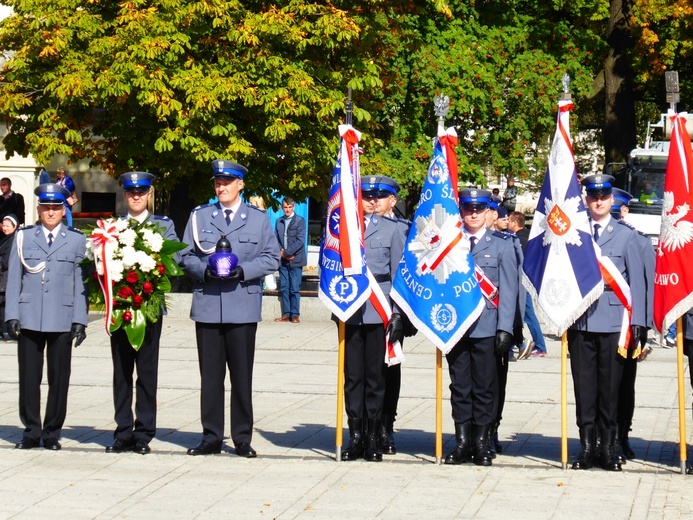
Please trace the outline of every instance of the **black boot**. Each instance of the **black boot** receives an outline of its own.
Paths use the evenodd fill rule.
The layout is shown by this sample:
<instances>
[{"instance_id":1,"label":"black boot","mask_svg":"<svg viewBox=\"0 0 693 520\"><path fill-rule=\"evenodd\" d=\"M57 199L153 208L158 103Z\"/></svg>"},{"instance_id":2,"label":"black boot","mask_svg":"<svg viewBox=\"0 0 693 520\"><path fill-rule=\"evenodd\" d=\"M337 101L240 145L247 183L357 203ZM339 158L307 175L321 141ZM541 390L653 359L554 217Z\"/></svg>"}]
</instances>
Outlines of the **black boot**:
<instances>
[{"instance_id":1,"label":"black boot","mask_svg":"<svg viewBox=\"0 0 693 520\"><path fill-rule=\"evenodd\" d=\"M614 447L616 435L616 431L612 429L608 430L602 430L601 434L602 440L599 459L601 468L608 471L622 471L621 463L619 462L614 450Z\"/></svg>"},{"instance_id":2,"label":"black boot","mask_svg":"<svg viewBox=\"0 0 693 520\"><path fill-rule=\"evenodd\" d=\"M364 459L367 461L375 461L377 462L382 461L382 453L379 448L379 433L381 429L381 421L377 419L368 419L367 424L367 431L366 435Z\"/></svg>"},{"instance_id":3,"label":"black boot","mask_svg":"<svg viewBox=\"0 0 693 520\"><path fill-rule=\"evenodd\" d=\"M629 435L630 427L623 426L619 426L619 433L618 438L620 445L622 451L625 458L631 460L636 458L634 452L629 443Z\"/></svg>"},{"instance_id":4,"label":"black boot","mask_svg":"<svg viewBox=\"0 0 693 520\"><path fill-rule=\"evenodd\" d=\"M341 453L341 461L350 461L357 460L363 456L363 419L348 418L348 422L350 437L350 441L348 447Z\"/></svg>"},{"instance_id":5,"label":"black boot","mask_svg":"<svg viewBox=\"0 0 693 520\"><path fill-rule=\"evenodd\" d=\"M586 470L593 467L596 456L596 433L594 428L580 428L580 438L582 449L577 459L572 462L572 469L581 470Z\"/></svg>"},{"instance_id":6,"label":"black boot","mask_svg":"<svg viewBox=\"0 0 693 520\"><path fill-rule=\"evenodd\" d=\"M614 455L620 464L622 465L627 463L627 460L623 452L620 442L619 436L617 434L615 437L613 449L614 451Z\"/></svg>"},{"instance_id":7,"label":"black boot","mask_svg":"<svg viewBox=\"0 0 693 520\"><path fill-rule=\"evenodd\" d=\"M491 425L486 425L482 426L474 425L473 444L472 448L473 452L473 456L472 456L474 464L480 466L492 466L492 456L489 449L489 445Z\"/></svg>"},{"instance_id":8,"label":"black boot","mask_svg":"<svg viewBox=\"0 0 693 520\"><path fill-rule=\"evenodd\" d=\"M498 434L498 430L500 423L498 422L493 425L490 436L491 435L489 444L490 450L494 459L496 458L496 453L502 455L503 447L499 440Z\"/></svg>"},{"instance_id":9,"label":"black boot","mask_svg":"<svg viewBox=\"0 0 693 520\"><path fill-rule=\"evenodd\" d=\"M471 462L472 458L471 445L471 433L472 425L470 421L463 423L455 423L455 436L457 444L453 451L448 454L445 459L445 464L457 465L468 462Z\"/></svg>"},{"instance_id":10,"label":"black boot","mask_svg":"<svg viewBox=\"0 0 693 520\"><path fill-rule=\"evenodd\" d=\"M394 423L394 418L383 414L381 425L379 439L382 453L386 455L394 455L397 453L394 439L393 429Z\"/></svg>"}]
</instances>

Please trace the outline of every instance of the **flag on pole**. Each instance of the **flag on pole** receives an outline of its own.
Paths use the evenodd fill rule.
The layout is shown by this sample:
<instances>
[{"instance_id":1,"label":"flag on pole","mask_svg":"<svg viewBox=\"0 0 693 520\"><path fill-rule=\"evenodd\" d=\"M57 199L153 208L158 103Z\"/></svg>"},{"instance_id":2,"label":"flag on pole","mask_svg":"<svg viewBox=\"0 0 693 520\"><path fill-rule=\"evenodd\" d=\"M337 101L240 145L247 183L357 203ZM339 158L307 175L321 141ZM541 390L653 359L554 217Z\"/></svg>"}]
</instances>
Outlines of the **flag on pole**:
<instances>
[{"instance_id":1,"label":"flag on pole","mask_svg":"<svg viewBox=\"0 0 693 520\"><path fill-rule=\"evenodd\" d=\"M665 180L661 228L655 270L653 315L655 328L661 333L665 333L671 324L693 307L693 273L689 264L693 249L693 214L691 210L693 203L693 192L691 188L693 168L693 152L691 146L691 140L686 128L687 114L670 111L667 116L673 124Z\"/></svg>"},{"instance_id":2,"label":"flag on pole","mask_svg":"<svg viewBox=\"0 0 693 520\"><path fill-rule=\"evenodd\" d=\"M391 290L391 297L409 318L413 324L446 355L482 313L484 302L477 280L468 238L464 237L462 221L457 200L457 184L452 182L451 175L456 177L456 169L451 173L448 162L454 152L453 147L457 141L454 130L450 129L446 132L440 132L407 241Z\"/></svg>"},{"instance_id":3,"label":"flag on pole","mask_svg":"<svg viewBox=\"0 0 693 520\"><path fill-rule=\"evenodd\" d=\"M345 321L364 304L371 294L370 282L367 276L363 238L363 213L361 199L358 144L361 134L350 125L339 125L341 139L340 148L332 179L327 210L327 219L319 256L320 279L319 298L338 319Z\"/></svg>"},{"instance_id":4,"label":"flag on pole","mask_svg":"<svg viewBox=\"0 0 693 520\"><path fill-rule=\"evenodd\" d=\"M536 310L552 332L560 336L573 324L602 293L604 285L591 234L589 220L581 195L570 137L569 116L573 105L571 101L563 100L559 102L557 127L550 154L548 167L530 232L523 265L523 284L532 297Z\"/></svg>"}]
</instances>

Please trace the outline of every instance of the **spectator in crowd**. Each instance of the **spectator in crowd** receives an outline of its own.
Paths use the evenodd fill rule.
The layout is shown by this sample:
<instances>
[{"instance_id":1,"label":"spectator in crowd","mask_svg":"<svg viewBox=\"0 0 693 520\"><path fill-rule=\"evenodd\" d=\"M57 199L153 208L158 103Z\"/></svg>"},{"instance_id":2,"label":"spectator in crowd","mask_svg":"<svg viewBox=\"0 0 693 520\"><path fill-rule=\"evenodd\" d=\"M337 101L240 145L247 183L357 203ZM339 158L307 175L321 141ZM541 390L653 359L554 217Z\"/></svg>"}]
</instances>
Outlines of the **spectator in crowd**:
<instances>
[{"instance_id":1,"label":"spectator in crowd","mask_svg":"<svg viewBox=\"0 0 693 520\"><path fill-rule=\"evenodd\" d=\"M0 218L4 218L5 216L10 214L15 216L19 226L23 226L25 222L25 202L22 195L13 191L12 188L12 183L10 179L4 176L0 181L0 190L2 194L0 198Z\"/></svg>"},{"instance_id":2,"label":"spectator in crowd","mask_svg":"<svg viewBox=\"0 0 693 520\"><path fill-rule=\"evenodd\" d=\"M66 199L65 204L66 211L65 212L65 216L68 227L72 227L72 208L79 200L76 192L76 188L74 182L71 177L67 176L63 167L59 167L57 170L57 179L56 183L64 187L71 195Z\"/></svg>"}]
</instances>

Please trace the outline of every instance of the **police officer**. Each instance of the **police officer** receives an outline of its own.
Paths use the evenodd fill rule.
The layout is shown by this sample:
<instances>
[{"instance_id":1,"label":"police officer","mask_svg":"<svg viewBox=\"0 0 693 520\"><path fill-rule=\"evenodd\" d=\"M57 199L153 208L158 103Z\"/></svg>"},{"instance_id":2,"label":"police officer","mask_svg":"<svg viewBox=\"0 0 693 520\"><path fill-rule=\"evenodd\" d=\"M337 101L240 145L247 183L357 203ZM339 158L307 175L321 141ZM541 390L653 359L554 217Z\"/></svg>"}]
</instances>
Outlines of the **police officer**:
<instances>
[{"instance_id":1,"label":"police officer","mask_svg":"<svg viewBox=\"0 0 693 520\"><path fill-rule=\"evenodd\" d=\"M144 341L139 350L135 350L131 345L125 332L122 328L113 333L110 340L114 372L113 380L116 429L114 433L114 442L105 448L107 453L118 453L131 450L142 455L150 453L149 443L156 434L157 385L159 352L159 345L162 327L162 315L157 321L147 323ZM156 178L153 174L145 172L128 172L122 174L119 179L123 187L123 195L128 207L127 219L133 219L140 223L148 222L158 225L165 239L178 241L172 220L167 217L150 214L147 208L150 197L151 183ZM133 399L133 372L137 366L136 399L136 417L133 421L132 403Z\"/></svg>"},{"instance_id":2,"label":"police officer","mask_svg":"<svg viewBox=\"0 0 693 520\"><path fill-rule=\"evenodd\" d=\"M631 428L635 405L635 384L637 373L638 356L634 356L635 348L629 348L628 357L623 360L623 372L619 389L617 422L618 426L618 434L616 440L616 453L621 463L625 463L627 459L635 459L635 453L629 444L629 433ZM646 321L647 329L651 329L653 325L654 272L656 260L655 251L651 239L642 233L637 232L638 243L640 247L644 267L643 274L646 294L645 303ZM621 218L622 213L621 208L629 205L632 198L631 194L619 188L612 188L612 193L614 200L611 211L612 216L621 224L632 228L625 220Z\"/></svg>"},{"instance_id":3,"label":"police officer","mask_svg":"<svg viewBox=\"0 0 693 520\"><path fill-rule=\"evenodd\" d=\"M615 451L615 442L617 434L618 397L624 361L618 352L618 342L621 331L624 308L612 286L605 282L603 293L568 330L567 335L576 402L576 411L582 449L578 457L572 464L572 469L590 469L597 461L604 470L621 471L621 465ZM630 323L633 338L640 342L646 335L646 296L644 270L637 232L627 226L619 224L610 214L614 199L612 193L614 178L609 175L596 174L585 177L581 182L586 191L586 203L590 213L590 224L594 240L599 247L601 256L612 262L630 288L632 299L632 316ZM600 428L601 442L598 457L596 446L597 424Z\"/></svg>"},{"instance_id":4,"label":"police officer","mask_svg":"<svg viewBox=\"0 0 693 520\"><path fill-rule=\"evenodd\" d=\"M38 197L38 213L41 224L18 229L9 260L6 311L7 329L12 338L18 340L19 386L19 404L20 418L25 427L23 438L14 448L23 449L38 447L42 438L44 449L61 450L59 440L66 415L68 390L71 365L71 345L78 346L86 337L87 315L87 292L80 263L84 259L86 248L86 237L74 229L65 227L60 223L65 213L64 204L69 192L61 186L54 184L42 184L33 191ZM40 388L43 370L44 350L46 350L48 381L49 389L43 428L40 415Z\"/></svg>"},{"instance_id":5,"label":"police officer","mask_svg":"<svg viewBox=\"0 0 693 520\"><path fill-rule=\"evenodd\" d=\"M248 170L242 165L227 160L214 160L212 164L214 187L218 202L197 207L192 212L186 227L183 240L189 247L182 251L180 264L186 274L195 280L191 316L195 322L201 381L201 419L204 437L198 445L188 450L188 455L203 455L220 453L224 434L224 383L227 365L229 370L232 389L231 396L231 436L237 455L250 458L257 455L251 444L253 426L252 381L257 323L261 321L262 301L262 283L264 276L277 270L279 265L279 246L266 213L258 208L244 204L240 197ZM233 252L238 258L238 264L227 277L220 277L208 260L222 236L229 241Z\"/></svg>"},{"instance_id":6,"label":"police officer","mask_svg":"<svg viewBox=\"0 0 693 520\"><path fill-rule=\"evenodd\" d=\"M363 456L368 461L382 461L382 452L379 445L385 391L385 384L387 367L384 361L385 349L385 338L388 331L392 342L403 340L403 322L400 314L395 311L387 324L387 330L381 317L371 303L367 302L347 320L345 327L345 374L344 391L350 438L350 443L342 453L342 460L351 461ZM369 176L361 178L362 201L365 229L364 239L366 263L386 297L389 297L392 281L404 249L405 237L396 221L380 216L375 212L378 200L397 193L399 186L393 179L385 176ZM364 417L366 421L364 442Z\"/></svg>"},{"instance_id":7,"label":"police officer","mask_svg":"<svg viewBox=\"0 0 693 520\"><path fill-rule=\"evenodd\" d=\"M511 243L514 251L518 269L518 299L513 333L514 343L519 349L518 359L525 359L531 349L531 343L523 343L523 325L526 295L526 291L521 282L521 268L524 257L520 241L515 232L508 229L508 213L504 207L500 206L497 211L498 215L496 222L497 229L493 232L494 236ZM490 432L491 438L489 446L491 453L494 458L496 453L502 453L502 446L498 437L498 430L502 417L505 402L510 354L510 350L496 356L496 366L498 378L498 391L496 395L496 417Z\"/></svg>"},{"instance_id":8,"label":"police officer","mask_svg":"<svg viewBox=\"0 0 693 520\"><path fill-rule=\"evenodd\" d=\"M496 236L485 226L491 194L489 190L465 189L460 192L460 204L464 225L465 235L469 240L475 265L479 267L480 286L485 299L485 305L480 316L463 337L447 355L451 384L452 417L455 423L456 446L446 457L445 464L459 464L472 461L477 465L488 466L492 464L492 455L489 449L490 433L496 419L497 409L498 376L496 365L496 358L507 354L514 342L513 335L519 288L518 266L513 243Z\"/></svg>"},{"instance_id":9,"label":"police officer","mask_svg":"<svg viewBox=\"0 0 693 520\"><path fill-rule=\"evenodd\" d=\"M385 392L383 404L383 413L381 418L380 441L380 447L383 454L390 455L396 454L396 446L394 436L394 426L401 386L401 363L386 367L385 376ZM384 176L375 176L376 181L379 181L384 188L380 192L376 201L375 214L397 222L399 230L402 234L406 243L411 223L407 219L398 219L395 214L394 209L397 203L397 196L400 190L399 184L394 180ZM404 337L415 335L416 330L405 315L401 314L404 330ZM367 176L366 180L371 179Z\"/></svg>"}]
</instances>

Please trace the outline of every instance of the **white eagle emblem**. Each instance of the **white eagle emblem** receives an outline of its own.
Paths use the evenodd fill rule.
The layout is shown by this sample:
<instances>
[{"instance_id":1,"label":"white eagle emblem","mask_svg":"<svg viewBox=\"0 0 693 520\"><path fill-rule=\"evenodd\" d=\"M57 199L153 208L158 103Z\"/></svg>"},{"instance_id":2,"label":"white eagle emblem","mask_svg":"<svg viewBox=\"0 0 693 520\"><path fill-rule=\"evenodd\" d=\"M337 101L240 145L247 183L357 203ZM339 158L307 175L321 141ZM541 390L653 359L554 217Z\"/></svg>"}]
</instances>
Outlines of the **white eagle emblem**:
<instances>
[{"instance_id":1,"label":"white eagle emblem","mask_svg":"<svg viewBox=\"0 0 693 520\"><path fill-rule=\"evenodd\" d=\"M671 251L682 248L693 239L693 223L686 220L681 220L690 212L690 207L687 202L676 207L676 211L672 213L675 203L673 192L664 192L663 211L659 255L663 256L663 250L667 249Z\"/></svg>"}]
</instances>

